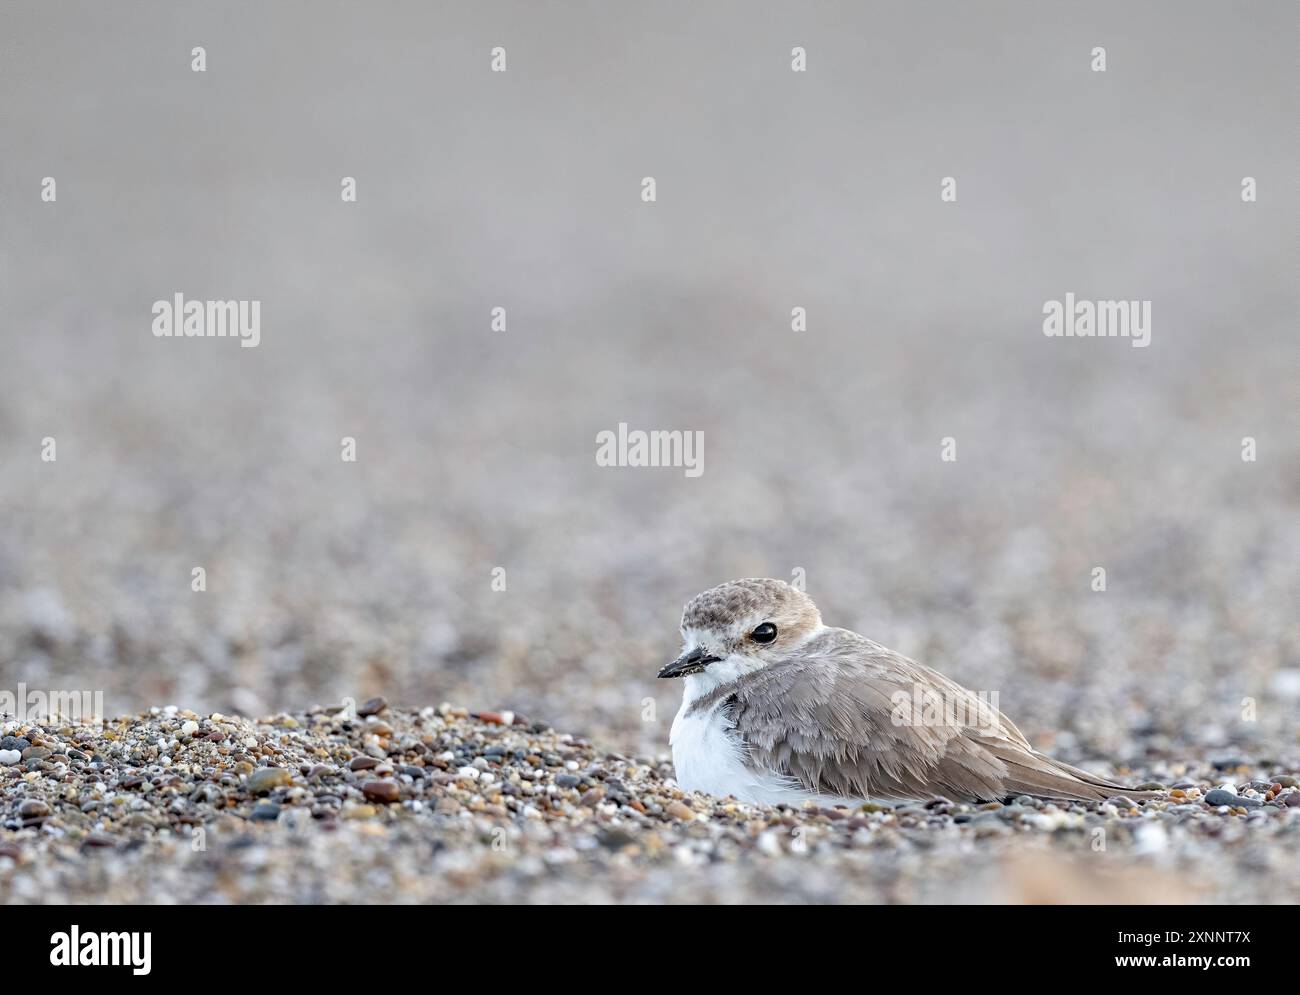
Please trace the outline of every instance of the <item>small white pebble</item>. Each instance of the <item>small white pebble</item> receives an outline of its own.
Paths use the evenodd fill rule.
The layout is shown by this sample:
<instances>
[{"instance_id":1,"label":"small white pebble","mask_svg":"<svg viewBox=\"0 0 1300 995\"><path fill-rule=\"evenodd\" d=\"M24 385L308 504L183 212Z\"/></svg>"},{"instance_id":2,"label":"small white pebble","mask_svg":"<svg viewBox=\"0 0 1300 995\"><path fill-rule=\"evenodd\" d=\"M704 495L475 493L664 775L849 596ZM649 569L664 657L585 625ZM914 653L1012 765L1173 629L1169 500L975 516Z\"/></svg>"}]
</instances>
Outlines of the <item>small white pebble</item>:
<instances>
[{"instance_id":1,"label":"small white pebble","mask_svg":"<svg viewBox=\"0 0 1300 995\"><path fill-rule=\"evenodd\" d=\"M1235 795L1238 794L1236 786L1231 782L1226 782L1218 786L1220 789Z\"/></svg>"},{"instance_id":2,"label":"small white pebble","mask_svg":"<svg viewBox=\"0 0 1300 995\"><path fill-rule=\"evenodd\" d=\"M565 769L571 771L577 771L580 767L579 762L571 760L565 763Z\"/></svg>"},{"instance_id":3,"label":"small white pebble","mask_svg":"<svg viewBox=\"0 0 1300 995\"><path fill-rule=\"evenodd\" d=\"M1141 854L1152 854L1161 852L1168 848L1169 840L1168 834L1164 826L1156 822L1144 822L1135 828L1134 833L1135 852Z\"/></svg>"},{"instance_id":4,"label":"small white pebble","mask_svg":"<svg viewBox=\"0 0 1300 995\"><path fill-rule=\"evenodd\" d=\"M480 773L476 768L467 766L465 767L461 767L457 772L458 777L472 780L476 780L480 777Z\"/></svg>"},{"instance_id":5,"label":"small white pebble","mask_svg":"<svg viewBox=\"0 0 1300 995\"><path fill-rule=\"evenodd\" d=\"M483 772L478 776L481 783L492 783L496 779L494 774L489 772Z\"/></svg>"},{"instance_id":6,"label":"small white pebble","mask_svg":"<svg viewBox=\"0 0 1300 995\"><path fill-rule=\"evenodd\" d=\"M11 765L17 764L21 758L21 752L17 750L0 750L0 764Z\"/></svg>"},{"instance_id":7,"label":"small white pebble","mask_svg":"<svg viewBox=\"0 0 1300 995\"><path fill-rule=\"evenodd\" d=\"M197 722L191 720L183 723L181 730L181 735L191 736L195 735L199 730L199 726Z\"/></svg>"}]
</instances>

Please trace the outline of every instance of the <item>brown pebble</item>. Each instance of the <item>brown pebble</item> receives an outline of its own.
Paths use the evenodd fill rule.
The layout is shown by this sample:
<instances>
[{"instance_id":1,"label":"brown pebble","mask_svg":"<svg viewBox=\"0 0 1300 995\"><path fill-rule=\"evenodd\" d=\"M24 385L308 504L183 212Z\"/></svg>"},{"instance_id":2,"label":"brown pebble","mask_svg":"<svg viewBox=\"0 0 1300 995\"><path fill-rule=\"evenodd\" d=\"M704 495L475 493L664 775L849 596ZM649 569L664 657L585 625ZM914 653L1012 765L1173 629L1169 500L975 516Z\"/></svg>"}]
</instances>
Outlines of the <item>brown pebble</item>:
<instances>
[{"instance_id":1,"label":"brown pebble","mask_svg":"<svg viewBox=\"0 0 1300 995\"><path fill-rule=\"evenodd\" d=\"M665 810L668 815L675 819L682 820L692 820L696 817L694 811L689 807L680 801L673 801L667 806Z\"/></svg>"},{"instance_id":2,"label":"brown pebble","mask_svg":"<svg viewBox=\"0 0 1300 995\"><path fill-rule=\"evenodd\" d=\"M362 791L367 800L386 804L395 802L399 799L400 793L399 787L395 782L386 780L369 781L362 785Z\"/></svg>"},{"instance_id":3,"label":"brown pebble","mask_svg":"<svg viewBox=\"0 0 1300 995\"><path fill-rule=\"evenodd\" d=\"M20 804L18 810L19 817L24 818L46 817L50 815L50 808L45 802L38 799L27 799Z\"/></svg>"},{"instance_id":4,"label":"brown pebble","mask_svg":"<svg viewBox=\"0 0 1300 995\"><path fill-rule=\"evenodd\" d=\"M349 764L349 769L354 771L370 769L376 767L379 761L373 757L365 755L361 755L354 758Z\"/></svg>"},{"instance_id":5,"label":"brown pebble","mask_svg":"<svg viewBox=\"0 0 1300 995\"><path fill-rule=\"evenodd\" d=\"M44 747L36 746L29 746L21 752L21 760L25 762L31 760L43 760L51 756L51 750Z\"/></svg>"},{"instance_id":6,"label":"brown pebble","mask_svg":"<svg viewBox=\"0 0 1300 995\"><path fill-rule=\"evenodd\" d=\"M372 715L376 715L388 708L388 702L382 697L375 697L366 701L358 708L357 713L359 717L367 717Z\"/></svg>"}]
</instances>

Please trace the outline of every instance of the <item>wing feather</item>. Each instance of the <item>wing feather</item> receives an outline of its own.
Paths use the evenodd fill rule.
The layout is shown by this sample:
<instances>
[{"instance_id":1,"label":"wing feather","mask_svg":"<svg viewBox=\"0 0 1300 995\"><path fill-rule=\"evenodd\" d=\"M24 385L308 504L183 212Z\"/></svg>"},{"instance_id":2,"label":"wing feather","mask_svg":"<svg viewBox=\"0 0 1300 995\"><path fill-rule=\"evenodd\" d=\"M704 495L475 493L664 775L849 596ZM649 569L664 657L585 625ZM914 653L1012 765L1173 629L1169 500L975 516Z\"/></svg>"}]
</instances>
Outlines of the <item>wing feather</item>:
<instances>
[{"instance_id":1,"label":"wing feather","mask_svg":"<svg viewBox=\"0 0 1300 995\"><path fill-rule=\"evenodd\" d=\"M966 689L929 668L846 630L828 629L801 646L798 654L742 678L728 689L734 701L732 719L753 764L790 775L809 790L853 798L947 797L957 801L988 801L1018 794L1073 800L1105 799L1121 792L1138 798L1141 794L1036 753L1011 721ZM912 721L898 703L941 699L953 703L954 713L929 716L927 721Z\"/></svg>"}]
</instances>

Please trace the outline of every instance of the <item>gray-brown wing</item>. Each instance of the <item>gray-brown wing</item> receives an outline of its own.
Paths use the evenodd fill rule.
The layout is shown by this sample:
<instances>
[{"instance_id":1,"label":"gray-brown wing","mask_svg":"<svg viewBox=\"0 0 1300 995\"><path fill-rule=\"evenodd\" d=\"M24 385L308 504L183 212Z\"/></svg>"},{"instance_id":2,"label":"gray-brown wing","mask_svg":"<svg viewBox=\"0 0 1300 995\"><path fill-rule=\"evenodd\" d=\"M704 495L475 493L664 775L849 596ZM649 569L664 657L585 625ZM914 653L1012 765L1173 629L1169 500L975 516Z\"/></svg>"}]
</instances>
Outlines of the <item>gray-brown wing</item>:
<instances>
[{"instance_id":1,"label":"gray-brown wing","mask_svg":"<svg viewBox=\"0 0 1300 995\"><path fill-rule=\"evenodd\" d=\"M991 800L1022 793L1058 798L1093 799L1109 797L1125 789L1034 752L1015 725L987 702L929 668L845 630L832 629L804 645L798 656L765 668L735 684L732 718L754 764L788 773L810 790L850 797L928 797L939 795L962 801Z\"/></svg>"}]
</instances>

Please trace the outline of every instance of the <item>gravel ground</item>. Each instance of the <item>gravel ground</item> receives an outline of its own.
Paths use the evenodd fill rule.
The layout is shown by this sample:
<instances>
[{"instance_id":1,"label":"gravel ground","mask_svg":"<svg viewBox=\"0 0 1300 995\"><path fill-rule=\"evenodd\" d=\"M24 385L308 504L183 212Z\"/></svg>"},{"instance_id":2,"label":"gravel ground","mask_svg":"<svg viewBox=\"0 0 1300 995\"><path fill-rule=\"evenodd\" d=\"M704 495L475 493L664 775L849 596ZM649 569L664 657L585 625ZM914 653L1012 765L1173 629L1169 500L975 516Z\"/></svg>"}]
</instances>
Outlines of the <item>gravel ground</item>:
<instances>
[{"instance_id":1,"label":"gravel ground","mask_svg":"<svg viewBox=\"0 0 1300 995\"><path fill-rule=\"evenodd\" d=\"M1300 896L1300 794L1297 768L1235 758L1213 766L1170 759L1107 772L1143 788L1168 787L1166 799L1058 805L1026 798L974 806L937 799L892 808L869 805L855 810L748 806L679 791L667 761L604 752L587 740L510 713L471 713L448 705L408 713L374 699L353 715L336 707L251 720L168 708L108 722L101 728L8 725L0 773L0 897L9 902L261 903L266 902L907 902L911 901L1290 902Z\"/></svg>"}]
</instances>

